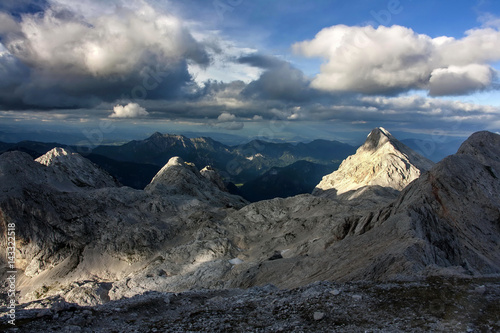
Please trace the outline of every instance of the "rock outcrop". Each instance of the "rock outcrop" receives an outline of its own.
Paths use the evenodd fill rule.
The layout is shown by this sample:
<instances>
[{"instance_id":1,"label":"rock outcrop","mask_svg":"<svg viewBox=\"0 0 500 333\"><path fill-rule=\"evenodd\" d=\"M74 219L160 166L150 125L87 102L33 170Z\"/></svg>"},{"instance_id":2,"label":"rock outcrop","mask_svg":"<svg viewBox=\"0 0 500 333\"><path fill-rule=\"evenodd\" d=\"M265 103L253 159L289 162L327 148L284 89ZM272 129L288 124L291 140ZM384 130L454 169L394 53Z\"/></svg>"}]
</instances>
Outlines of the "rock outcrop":
<instances>
[{"instance_id":1,"label":"rock outcrop","mask_svg":"<svg viewBox=\"0 0 500 333\"><path fill-rule=\"evenodd\" d=\"M357 151L342 162L337 171L323 177L322 181L317 185L312 194L333 197L342 195L348 199L360 195L355 193L359 189L368 186L377 186L385 189L400 191L424 172L432 167L433 162L419 155L393 137L388 131L382 128L375 128L368 136L366 141Z\"/></svg>"},{"instance_id":2,"label":"rock outcrop","mask_svg":"<svg viewBox=\"0 0 500 333\"><path fill-rule=\"evenodd\" d=\"M190 196L208 202L217 206L223 205L229 207L240 207L248 203L240 197L227 192L220 176L211 168L205 167L200 173L194 164L185 162L179 157L173 157L168 162L155 176L150 183L144 190L149 193L159 193L163 195L180 196Z\"/></svg>"},{"instance_id":3,"label":"rock outcrop","mask_svg":"<svg viewBox=\"0 0 500 333\"><path fill-rule=\"evenodd\" d=\"M98 188L115 187L120 185L115 179L106 172L90 161L77 153L72 152L67 149L56 147L38 158L35 161L52 169L59 180L69 179L74 184L79 187Z\"/></svg>"},{"instance_id":4,"label":"rock outcrop","mask_svg":"<svg viewBox=\"0 0 500 333\"><path fill-rule=\"evenodd\" d=\"M364 225L359 227L365 229L391 225L403 234L411 237L413 245L408 247L404 254L406 258L411 259L416 267L427 270L451 270L471 275L496 274L500 272L500 135L487 132L477 132L462 144L457 153L444 159L404 190L396 201L384 209L377 215L363 221Z\"/></svg>"}]
</instances>

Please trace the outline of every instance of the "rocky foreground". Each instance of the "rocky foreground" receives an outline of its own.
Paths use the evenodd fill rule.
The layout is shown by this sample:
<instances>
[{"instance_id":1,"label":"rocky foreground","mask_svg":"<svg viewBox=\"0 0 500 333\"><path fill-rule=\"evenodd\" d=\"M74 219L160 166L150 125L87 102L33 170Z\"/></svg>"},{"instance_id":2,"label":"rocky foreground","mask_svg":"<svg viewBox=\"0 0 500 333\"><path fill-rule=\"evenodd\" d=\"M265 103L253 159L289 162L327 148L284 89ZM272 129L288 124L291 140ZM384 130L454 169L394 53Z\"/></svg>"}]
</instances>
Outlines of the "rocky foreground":
<instances>
[{"instance_id":1,"label":"rocky foreground","mask_svg":"<svg viewBox=\"0 0 500 333\"><path fill-rule=\"evenodd\" d=\"M290 290L281 290L271 285L242 289L187 291L179 294L152 292L126 299L111 302L95 307L83 307L66 302L59 297L50 298L24 305L18 316L16 328L10 328L8 324L0 323L0 329L10 332L117 332L321 332L498 332L500 328L500 279L489 278L469 279L434 277L423 281L380 283L363 282L339 284L328 282L320 282Z\"/></svg>"}]
</instances>

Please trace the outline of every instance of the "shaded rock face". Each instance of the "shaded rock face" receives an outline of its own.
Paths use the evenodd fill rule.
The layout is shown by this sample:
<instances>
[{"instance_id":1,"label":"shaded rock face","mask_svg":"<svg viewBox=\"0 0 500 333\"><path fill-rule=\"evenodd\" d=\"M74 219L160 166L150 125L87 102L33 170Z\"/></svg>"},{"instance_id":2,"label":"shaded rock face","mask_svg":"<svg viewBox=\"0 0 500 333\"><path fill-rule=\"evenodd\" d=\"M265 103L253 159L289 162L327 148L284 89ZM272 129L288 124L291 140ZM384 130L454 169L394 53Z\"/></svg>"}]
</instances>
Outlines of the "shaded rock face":
<instances>
[{"instance_id":1,"label":"shaded rock face","mask_svg":"<svg viewBox=\"0 0 500 333\"><path fill-rule=\"evenodd\" d=\"M363 187L370 186L378 186L399 191L403 189L411 182L419 177L421 173L431 168L433 164L433 162L419 155L394 138L388 131L382 128L375 128L368 136L364 144L357 150L355 155L352 155L343 161L338 170L329 175L324 176L322 180L313 191L313 195L318 195L334 197L347 193L353 195L355 191Z\"/></svg>"},{"instance_id":2,"label":"shaded rock face","mask_svg":"<svg viewBox=\"0 0 500 333\"><path fill-rule=\"evenodd\" d=\"M210 166L207 166L200 170L200 174L207 179L212 183L218 187L221 191L228 192L228 190L224 183L224 181L222 177Z\"/></svg>"},{"instance_id":3,"label":"shaded rock face","mask_svg":"<svg viewBox=\"0 0 500 333\"><path fill-rule=\"evenodd\" d=\"M456 154L446 158L417 180L401 193L397 201L384 209L383 213L366 221L368 227L373 228L386 224L397 225L402 228L415 240L415 245L407 249L406 256L411 258L422 267L430 269L435 266L437 270L443 267L450 267L468 274L500 274L500 179L496 170L500 170L500 135L487 132L477 132L463 143Z\"/></svg>"}]
</instances>

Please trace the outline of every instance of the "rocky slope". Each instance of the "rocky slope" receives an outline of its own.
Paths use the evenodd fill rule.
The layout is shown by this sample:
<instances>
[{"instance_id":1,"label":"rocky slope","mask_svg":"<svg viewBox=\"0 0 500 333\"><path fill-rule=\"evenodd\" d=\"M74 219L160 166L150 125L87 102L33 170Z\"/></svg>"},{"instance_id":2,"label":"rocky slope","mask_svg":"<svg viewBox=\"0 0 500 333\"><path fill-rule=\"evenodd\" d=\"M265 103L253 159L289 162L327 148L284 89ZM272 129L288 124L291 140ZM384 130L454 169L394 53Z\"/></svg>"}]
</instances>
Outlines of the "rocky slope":
<instances>
[{"instance_id":1,"label":"rocky slope","mask_svg":"<svg viewBox=\"0 0 500 333\"><path fill-rule=\"evenodd\" d=\"M37 158L35 161L52 169L59 180L70 179L72 183L79 187L102 188L119 186L120 184L107 173L84 157L67 149L56 147L45 154Z\"/></svg>"},{"instance_id":2,"label":"rocky slope","mask_svg":"<svg viewBox=\"0 0 500 333\"><path fill-rule=\"evenodd\" d=\"M475 275L500 273L500 135L487 132L477 132L462 144L457 153L446 158L404 190L396 201L375 215L363 220L358 227L368 229L391 224L413 239L414 244L405 253L405 258L411 258L415 267L440 270L445 267L458 272Z\"/></svg>"},{"instance_id":3,"label":"rocky slope","mask_svg":"<svg viewBox=\"0 0 500 333\"><path fill-rule=\"evenodd\" d=\"M281 290L271 285L246 289L212 290L199 290L180 293L162 293L152 292L94 307L84 307L69 303L57 296L24 305L18 309L20 318L13 332L83 332L87 333L130 332L498 332L500 328L498 317L500 310L500 283L492 279L480 279L432 278L419 282L378 283L362 282L341 284L337 283L321 282L289 290ZM0 328L9 332L9 325L0 323Z\"/></svg>"},{"instance_id":4,"label":"rocky slope","mask_svg":"<svg viewBox=\"0 0 500 333\"><path fill-rule=\"evenodd\" d=\"M11 153L0 155L0 231L4 236L6 223L16 222L18 269L23 272L18 281L22 302L61 295L66 301L89 306L149 292L177 292L193 289L212 289L245 288L272 283L280 288L296 288L318 281L371 281L375 283L424 279L432 276L475 277L500 277L500 157L500 135L480 131L471 136L455 154L435 165L407 186L394 200L386 196L387 186L372 183L356 190L347 201L341 196L322 197L306 194L284 199L275 199L249 204L225 192L213 170L205 169L200 172L192 165L174 157L158 173L144 192L123 187L94 188L76 186L70 174L63 178L53 169L34 161L25 153ZM414 175L413 165L425 164L380 128L371 133L360 154L374 155L391 170L391 186L402 185L403 175ZM196 323L206 304L196 303L185 324ZM385 173L381 171L358 177L368 182ZM366 200L362 191L374 193L385 200ZM225 309L237 312L237 300L231 299ZM329 318L328 311L322 309L333 300L327 299L319 311ZM403 153L410 165L400 164ZM280 309L268 308L275 313L284 315ZM291 316L290 320L305 320ZM409 326L394 326L402 330Z\"/></svg>"},{"instance_id":5,"label":"rocky slope","mask_svg":"<svg viewBox=\"0 0 500 333\"><path fill-rule=\"evenodd\" d=\"M78 155L56 149L34 161L29 155L19 152L6 153L0 156L0 233L5 236L8 223L15 223L17 244L16 267L21 274L18 280L22 299L27 300L44 296L49 289L55 293L69 293L68 297L79 298L81 302L99 303L108 298L109 287L102 295L103 282L118 280L143 268L160 251L171 251L180 257L169 265L169 275L182 275L186 266L191 266L196 259L184 262L179 258L183 256L203 257L210 247L208 240L204 242L197 239L196 232L203 232L205 223L215 217L224 218L226 207L239 208L246 204L244 200L221 190L192 166L174 158L154 179L146 191L135 190L125 187L116 187L111 177ZM223 255L230 251L231 244L222 240L213 244L220 247ZM94 282L81 288L82 293L77 294L74 282L90 280ZM110 180L109 187L99 188L105 180ZM0 243L5 249L7 240L3 235ZM3 256L0 262L4 268L6 263ZM82 174L75 174L83 164ZM214 233L209 229L206 234Z\"/></svg>"},{"instance_id":6,"label":"rocky slope","mask_svg":"<svg viewBox=\"0 0 500 333\"><path fill-rule=\"evenodd\" d=\"M278 203L274 200L252 204L232 214L226 218L240 221L247 237L251 237L249 226L265 230L266 237L253 241L260 245L247 250L258 264L248 264L233 280L241 284L274 283L282 287L291 287L318 280L332 280L337 281L366 280L410 279L436 274L446 274L476 276L500 273L500 180L498 176L500 149L500 136L489 132L481 132L473 135L461 146L458 153L443 160L410 184L395 200L384 207L355 204L365 200L333 201L321 198L314 202L307 196L291 198ZM284 251L282 260L264 261L263 255L251 251L266 249Z\"/></svg>"},{"instance_id":7,"label":"rocky slope","mask_svg":"<svg viewBox=\"0 0 500 333\"><path fill-rule=\"evenodd\" d=\"M419 155L393 137L388 131L382 128L375 128L368 136L364 144L352 155L343 161L338 170L329 175L324 176L313 192L314 195L331 196L335 197L344 194L344 197L351 197L359 189L368 186L373 186L400 191L424 172L432 167L433 162Z\"/></svg>"}]
</instances>

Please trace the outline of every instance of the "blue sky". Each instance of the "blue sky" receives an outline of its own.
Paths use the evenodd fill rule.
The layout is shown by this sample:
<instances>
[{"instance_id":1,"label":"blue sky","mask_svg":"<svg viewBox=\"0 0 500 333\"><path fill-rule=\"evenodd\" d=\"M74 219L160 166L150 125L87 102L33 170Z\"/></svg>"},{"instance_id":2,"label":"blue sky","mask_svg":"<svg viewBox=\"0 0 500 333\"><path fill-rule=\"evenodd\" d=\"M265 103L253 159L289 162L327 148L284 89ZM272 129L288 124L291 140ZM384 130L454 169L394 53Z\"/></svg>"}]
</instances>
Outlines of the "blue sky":
<instances>
[{"instance_id":1,"label":"blue sky","mask_svg":"<svg viewBox=\"0 0 500 333\"><path fill-rule=\"evenodd\" d=\"M150 0L79 0L5 0L0 6L0 138L30 138L53 139L47 133L57 133L66 140L92 141L89 136L101 142L145 137L155 131L211 135L237 141L252 137L273 140L309 140L320 138L359 142L372 127L383 126L401 137L462 138L478 130L500 131L500 101L498 73L500 69L500 3L492 0L465 1L367 0L339 1L304 1L196 0L174 1Z\"/></svg>"}]
</instances>

